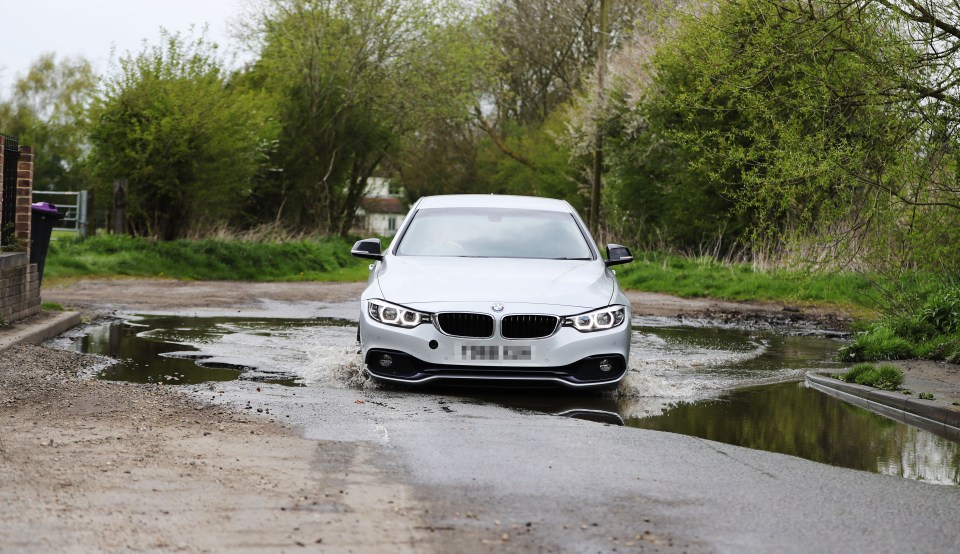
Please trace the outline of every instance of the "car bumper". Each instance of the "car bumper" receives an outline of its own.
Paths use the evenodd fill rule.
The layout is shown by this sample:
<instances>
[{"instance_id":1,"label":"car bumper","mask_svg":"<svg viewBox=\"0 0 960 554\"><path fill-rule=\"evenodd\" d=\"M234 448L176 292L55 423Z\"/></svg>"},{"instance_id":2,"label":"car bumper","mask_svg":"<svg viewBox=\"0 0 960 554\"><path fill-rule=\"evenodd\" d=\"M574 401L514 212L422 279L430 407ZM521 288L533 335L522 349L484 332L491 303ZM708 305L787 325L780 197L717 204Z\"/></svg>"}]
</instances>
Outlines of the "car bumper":
<instances>
[{"instance_id":1,"label":"car bumper","mask_svg":"<svg viewBox=\"0 0 960 554\"><path fill-rule=\"evenodd\" d=\"M583 333L571 327L560 327L552 336L538 339L510 340L497 336L481 339L453 337L444 334L432 324L425 323L411 329L388 326L371 319L363 309L360 324L363 356L367 372L378 381L412 384L461 384L471 382L514 385L559 385L572 388L609 388L616 385L625 376L628 360L630 339L629 312L625 323L613 329L588 333ZM474 356L477 352L490 354L479 360Z\"/></svg>"}]
</instances>

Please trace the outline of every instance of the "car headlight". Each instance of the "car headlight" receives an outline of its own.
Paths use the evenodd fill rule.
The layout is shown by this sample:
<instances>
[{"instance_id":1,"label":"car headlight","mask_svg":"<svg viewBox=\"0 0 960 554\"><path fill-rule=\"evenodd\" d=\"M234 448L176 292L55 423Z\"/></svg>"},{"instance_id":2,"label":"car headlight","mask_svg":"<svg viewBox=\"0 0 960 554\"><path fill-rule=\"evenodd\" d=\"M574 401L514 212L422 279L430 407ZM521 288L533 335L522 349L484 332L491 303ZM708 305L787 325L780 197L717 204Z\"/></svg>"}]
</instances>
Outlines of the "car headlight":
<instances>
[{"instance_id":1,"label":"car headlight","mask_svg":"<svg viewBox=\"0 0 960 554\"><path fill-rule=\"evenodd\" d=\"M380 300L368 300L368 315L374 320L387 325L409 328L413 328L422 323L430 322L430 315L397 305Z\"/></svg>"},{"instance_id":2,"label":"car headlight","mask_svg":"<svg viewBox=\"0 0 960 554\"><path fill-rule=\"evenodd\" d=\"M610 306L605 308L565 318L564 323L565 326L571 326L582 332L592 332L610 329L619 326L624 322L626 311L624 306Z\"/></svg>"}]
</instances>

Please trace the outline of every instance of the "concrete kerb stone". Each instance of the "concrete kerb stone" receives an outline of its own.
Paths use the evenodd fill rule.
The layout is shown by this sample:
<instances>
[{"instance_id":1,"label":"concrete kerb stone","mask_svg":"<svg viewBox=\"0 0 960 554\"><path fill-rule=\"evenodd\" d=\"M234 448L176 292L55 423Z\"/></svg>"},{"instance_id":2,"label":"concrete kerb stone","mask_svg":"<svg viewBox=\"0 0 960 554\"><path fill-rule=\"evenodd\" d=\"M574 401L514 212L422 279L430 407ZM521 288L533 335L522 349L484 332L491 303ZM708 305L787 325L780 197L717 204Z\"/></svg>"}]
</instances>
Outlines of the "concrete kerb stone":
<instances>
[{"instance_id":1,"label":"concrete kerb stone","mask_svg":"<svg viewBox=\"0 0 960 554\"><path fill-rule=\"evenodd\" d=\"M15 345L25 343L39 343L56 336L80 324L82 315L78 312L43 312L41 315L12 323L8 327L0 328L0 352Z\"/></svg>"},{"instance_id":2,"label":"concrete kerb stone","mask_svg":"<svg viewBox=\"0 0 960 554\"><path fill-rule=\"evenodd\" d=\"M890 418L922 428L955 441L960 441L960 410L954 410L946 406L910 397L898 392L882 391L866 386L841 381L821 374L806 373L805 382L811 387L852 404L872 410Z\"/></svg>"}]
</instances>

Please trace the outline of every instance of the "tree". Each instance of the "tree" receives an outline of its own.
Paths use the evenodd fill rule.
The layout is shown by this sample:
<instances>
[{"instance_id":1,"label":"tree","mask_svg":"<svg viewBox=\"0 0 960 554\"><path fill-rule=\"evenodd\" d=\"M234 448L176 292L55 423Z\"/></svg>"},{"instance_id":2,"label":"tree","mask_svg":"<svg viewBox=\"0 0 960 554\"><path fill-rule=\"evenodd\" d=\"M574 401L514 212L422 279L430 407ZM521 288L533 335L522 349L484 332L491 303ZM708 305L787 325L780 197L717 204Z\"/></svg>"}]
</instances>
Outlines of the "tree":
<instances>
[{"instance_id":1,"label":"tree","mask_svg":"<svg viewBox=\"0 0 960 554\"><path fill-rule=\"evenodd\" d=\"M496 104L495 124L511 121L522 125L543 122L558 108L572 98L581 87L585 78L594 68L597 56L600 0L491 0L485 34L496 49L497 77L492 95ZM646 2L618 1L612 3L610 33L614 46L631 31L636 19L643 16Z\"/></svg>"},{"instance_id":2,"label":"tree","mask_svg":"<svg viewBox=\"0 0 960 554\"><path fill-rule=\"evenodd\" d=\"M647 63L634 72L642 82L633 84L627 74L615 81L610 97L614 165L623 190L643 198L663 198L667 206L652 205L645 216L657 218L672 208L682 215L684 197L695 200L689 220L697 222L712 214L720 230L726 223L740 223L752 232L753 243L797 239L875 238L883 234L905 214L890 198L889 187L911 182L910 172L924 155L920 122L890 96L916 59L916 51L895 32L879 10L847 3L831 11L826 4L796 0L731 0L695 12L670 11ZM862 242L849 240L847 254L855 253ZM732 206L738 210L736 220L724 215ZM875 53L868 59L861 55L862 50Z\"/></svg>"},{"instance_id":3,"label":"tree","mask_svg":"<svg viewBox=\"0 0 960 554\"><path fill-rule=\"evenodd\" d=\"M128 226L133 233L168 240L181 237L191 229L203 228L227 221L236 211L247 193L258 162L257 153L267 141L265 120L269 113L256 99L232 86L216 53L218 48L201 37L190 38L161 31L161 43L121 57L115 72L106 79L91 110L91 157L98 175L107 188L116 179L126 179L129 185L127 200ZM105 188L98 197L112 199L112 189Z\"/></svg>"},{"instance_id":4,"label":"tree","mask_svg":"<svg viewBox=\"0 0 960 554\"><path fill-rule=\"evenodd\" d=\"M275 99L281 131L274 162L283 184L264 182L255 194L277 216L298 225L343 235L349 231L368 178L426 122L463 106L462 96L472 89L474 59L463 53L471 46L456 32L460 24L458 13L444 2L413 3L402 0L264 0L246 37L260 49L260 56L249 77Z\"/></svg>"},{"instance_id":5,"label":"tree","mask_svg":"<svg viewBox=\"0 0 960 554\"><path fill-rule=\"evenodd\" d=\"M87 150L85 114L96 87L95 80L90 64L82 58L57 60L54 54L46 53L33 62L26 76L19 78L14 85L11 100L0 104L0 130L19 137L20 143L34 147L36 154L34 165L34 185L37 190L80 190L90 186L90 177L84 163L85 154Z\"/></svg>"},{"instance_id":6,"label":"tree","mask_svg":"<svg viewBox=\"0 0 960 554\"><path fill-rule=\"evenodd\" d=\"M593 71L597 53L597 25L600 7L599 0L582 1L578 0L489 0L475 4L479 8L470 16L468 29L460 33L473 39L472 58L476 59L473 104L467 104L471 117L429 122L418 129L416 143L405 145L400 162L403 180L408 189L419 193L458 192L508 192L516 194L549 195L569 199L575 206L582 206L580 159L572 159L569 145L561 139L566 121L566 106L582 88L586 77ZM647 2L613 2L611 33L613 45L618 45L646 9Z\"/></svg>"}]
</instances>

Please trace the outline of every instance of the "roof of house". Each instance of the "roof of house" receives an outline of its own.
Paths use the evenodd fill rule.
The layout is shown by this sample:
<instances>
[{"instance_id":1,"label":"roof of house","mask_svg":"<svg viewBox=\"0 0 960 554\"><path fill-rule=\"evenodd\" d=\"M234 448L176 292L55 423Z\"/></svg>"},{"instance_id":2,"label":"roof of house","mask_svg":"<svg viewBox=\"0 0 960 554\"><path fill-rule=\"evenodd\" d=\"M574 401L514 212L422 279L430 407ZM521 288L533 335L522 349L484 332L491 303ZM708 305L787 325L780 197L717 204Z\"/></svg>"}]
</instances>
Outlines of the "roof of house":
<instances>
[{"instance_id":1,"label":"roof of house","mask_svg":"<svg viewBox=\"0 0 960 554\"><path fill-rule=\"evenodd\" d=\"M383 198L370 197L361 199L360 205L363 210L368 213L403 214L407 213L407 209L399 198L391 197Z\"/></svg>"}]
</instances>

